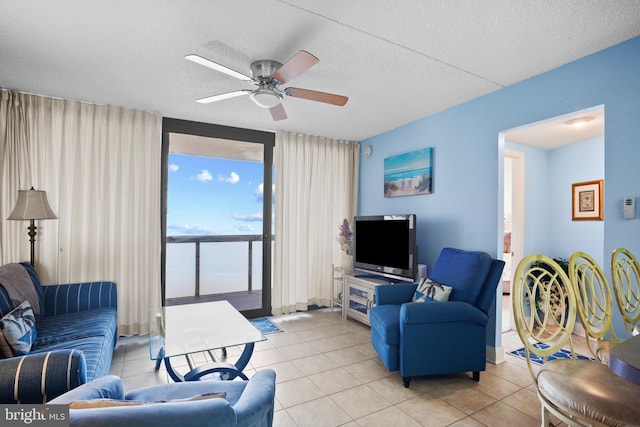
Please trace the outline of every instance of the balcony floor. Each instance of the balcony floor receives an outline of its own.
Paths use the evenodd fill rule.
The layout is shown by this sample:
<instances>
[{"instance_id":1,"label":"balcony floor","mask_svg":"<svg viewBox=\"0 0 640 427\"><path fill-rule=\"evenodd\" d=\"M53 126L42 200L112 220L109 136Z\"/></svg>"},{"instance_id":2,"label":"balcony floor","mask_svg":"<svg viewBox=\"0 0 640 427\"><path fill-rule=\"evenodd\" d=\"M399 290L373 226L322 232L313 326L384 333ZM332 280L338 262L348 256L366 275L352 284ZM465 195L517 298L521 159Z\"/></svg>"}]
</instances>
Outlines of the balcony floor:
<instances>
[{"instance_id":1,"label":"balcony floor","mask_svg":"<svg viewBox=\"0 0 640 427\"><path fill-rule=\"evenodd\" d=\"M166 306L189 304L215 301L226 300L239 311L243 311L260 309L262 305L262 291L246 292L239 292L219 294L203 295L198 297L194 296L174 298L166 299Z\"/></svg>"}]
</instances>

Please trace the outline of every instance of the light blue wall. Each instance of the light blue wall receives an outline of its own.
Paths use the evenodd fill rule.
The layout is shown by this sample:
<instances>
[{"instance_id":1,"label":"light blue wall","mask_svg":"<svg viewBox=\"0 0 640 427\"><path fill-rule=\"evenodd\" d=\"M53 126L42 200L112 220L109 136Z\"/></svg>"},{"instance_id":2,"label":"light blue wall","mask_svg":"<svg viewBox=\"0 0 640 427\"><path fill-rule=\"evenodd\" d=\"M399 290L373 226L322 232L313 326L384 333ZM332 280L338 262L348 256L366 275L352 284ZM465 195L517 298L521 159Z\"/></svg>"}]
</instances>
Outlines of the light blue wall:
<instances>
[{"instance_id":1,"label":"light blue wall","mask_svg":"<svg viewBox=\"0 0 640 427\"><path fill-rule=\"evenodd\" d=\"M498 132L600 105L605 106L605 196L604 245L601 250L601 259L608 259L613 249L622 245L640 256L640 220L623 220L622 201L625 196L640 196L640 169L637 164L640 152L640 36L613 47L506 88L361 142L363 146L371 145L374 153L368 158L361 158L359 202L359 214L414 213L418 215L420 262L432 266L441 248L447 246L484 250L496 257L500 246L503 209L501 184L503 147L498 144ZM424 147L434 147L434 194L389 199L383 197L383 158ZM539 214L538 207L527 205L525 215ZM499 344L500 335L496 326L495 342L488 345Z\"/></svg>"},{"instance_id":2,"label":"light blue wall","mask_svg":"<svg viewBox=\"0 0 640 427\"><path fill-rule=\"evenodd\" d=\"M604 221L572 221L571 188L574 183L604 179L604 138L597 138L554 150L549 153L550 173L551 180L550 189L551 203L548 240L549 244L548 255L552 257L558 257L569 258L571 254L577 251L582 251L588 253L601 265L611 262L609 258L604 259L603 249L604 245Z\"/></svg>"},{"instance_id":3,"label":"light blue wall","mask_svg":"<svg viewBox=\"0 0 640 427\"><path fill-rule=\"evenodd\" d=\"M553 150L547 151L505 141L505 148L524 152L525 188L525 231L524 254L538 253L545 254L553 258L558 257L568 259L573 252L580 251L588 253L602 266L610 260L603 257L604 237L604 221L572 221L571 187L573 183L604 179L604 138L599 137Z\"/></svg>"},{"instance_id":4,"label":"light blue wall","mask_svg":"<svg viewBox=\"0 0 640 427\"><path fill-rule=\"evenodd\" d=\"M524 254L540 253L549 255L549 224L551 220L552 212L550 208L550 190L553 186L548 152L534 147L505 142L505 148L522 152L524 156L524 188L525 197L524 202L525 206L524 225ZM515 271L515 265L511 271Z\"/></svg>"}]
</instances>

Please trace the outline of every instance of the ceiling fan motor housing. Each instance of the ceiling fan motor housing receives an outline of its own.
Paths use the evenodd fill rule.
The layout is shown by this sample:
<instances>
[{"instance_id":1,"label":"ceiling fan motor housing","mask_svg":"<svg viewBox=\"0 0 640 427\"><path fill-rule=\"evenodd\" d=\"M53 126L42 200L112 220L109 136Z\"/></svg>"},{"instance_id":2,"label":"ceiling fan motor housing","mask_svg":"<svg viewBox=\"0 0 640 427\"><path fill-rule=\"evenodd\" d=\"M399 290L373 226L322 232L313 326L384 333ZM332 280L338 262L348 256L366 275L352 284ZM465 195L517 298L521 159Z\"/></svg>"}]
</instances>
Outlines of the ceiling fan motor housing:
<instances>
[{"instance_id":1,"label":"ceiling fan motor housing","mask_svg":"<svg viewBox=\"0 0 640 427\"><path fill-rule=\"evenodd\" d=\"M251 63L250 67L252 76L256 81L261 82L265 81L271 83L273 74L283 65L279 62L271 60L259 60Z\"/></svg>"},{"instance_id":2,"label":"ceiling fan motor housing","mask_svg":"<svg viewBox=\"0 0 640 427\"><path fill-rule=\"evenodd\" d=\"M282 94L276 88L279 83L273 79L273 75L282 65L281 63L271 60L260 60L258 61L254 61L250 66L252 77L258 83L259 87L250 94L251 99L259 106L263 108L271 108L279 104L282 100Z\"/></svg>"}]
</instances>

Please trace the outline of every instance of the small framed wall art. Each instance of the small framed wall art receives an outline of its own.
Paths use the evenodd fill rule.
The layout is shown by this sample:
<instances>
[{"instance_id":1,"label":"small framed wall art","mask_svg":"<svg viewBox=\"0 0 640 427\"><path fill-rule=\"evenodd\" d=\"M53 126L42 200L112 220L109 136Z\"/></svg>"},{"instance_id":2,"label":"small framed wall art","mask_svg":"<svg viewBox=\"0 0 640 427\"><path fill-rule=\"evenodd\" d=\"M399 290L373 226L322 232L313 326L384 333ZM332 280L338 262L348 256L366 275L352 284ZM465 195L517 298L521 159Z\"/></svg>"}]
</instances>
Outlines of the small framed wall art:
<instances>
[{"instance_id":1,"label":"small framed wall art","mask_svg":"<svg viewBox=\"0 0 640 427\"><path fill-rule=\"evenodd\" d=\"M577 183L572 184L572 220L603 220L603 180L590 181Z\"/></svg>"},{"instance_id":2,"label":"small framed wall art","mask_svg":"<svg viewBox=\"0 0 640 427\"><path fill-rule=\"evenodd\" d=\"M384 198L425 194L431 194L433 191L433 148L425 148L419 150L385 158L384 161Z\"/></svg>"}]
</instances>

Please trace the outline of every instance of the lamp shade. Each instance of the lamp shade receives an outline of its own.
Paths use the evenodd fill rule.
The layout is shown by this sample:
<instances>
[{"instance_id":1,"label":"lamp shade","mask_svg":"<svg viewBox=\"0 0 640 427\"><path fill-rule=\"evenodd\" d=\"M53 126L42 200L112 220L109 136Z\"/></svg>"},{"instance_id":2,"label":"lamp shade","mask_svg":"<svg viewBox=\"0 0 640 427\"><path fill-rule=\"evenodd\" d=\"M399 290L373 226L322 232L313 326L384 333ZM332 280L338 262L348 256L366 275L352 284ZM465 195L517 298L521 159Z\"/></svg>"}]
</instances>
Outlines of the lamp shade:
<instances>
[{"instance_id":1,"label":"lamp shade","mask_svg":"<svg viewBox=\"0 0 640 427\"><path fill-rule=\"evenodd\" d=\"M30 189L32 190L18 190L18 199L14 209L8 218L10 220L22 220L53 219L57 218L49 206L45 191Z\"/></svg>"}]
</instances>

